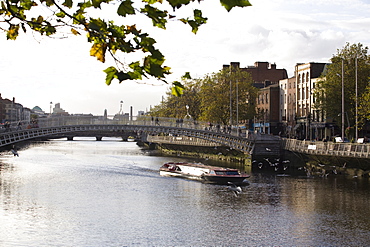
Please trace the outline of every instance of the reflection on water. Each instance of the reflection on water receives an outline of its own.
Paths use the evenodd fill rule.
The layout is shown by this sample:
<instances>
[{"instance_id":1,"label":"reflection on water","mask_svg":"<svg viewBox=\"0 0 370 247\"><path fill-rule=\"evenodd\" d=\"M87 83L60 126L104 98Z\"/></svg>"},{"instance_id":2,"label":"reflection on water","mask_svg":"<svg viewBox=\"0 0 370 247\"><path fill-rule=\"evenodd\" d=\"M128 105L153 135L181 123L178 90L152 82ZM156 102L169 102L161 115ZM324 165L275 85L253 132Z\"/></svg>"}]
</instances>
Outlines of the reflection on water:
<instances>
[{"instance_id":1,"label":"reflection on water","mask_svg":"<svg viewBox=\"0 0 370 247\"><path fill-rule=\"evenodd\" d=\"M166 161L187 161L179 157L174 158L153 156L138 148L135 144L110 139L99 142L83 139L76 141L58 140L34 145L24 150L19 151L21 157L14 157L5 153L1 156L0 189L0 243L4 246L266 246L366 246L370 239L370 221L367 215L370 209L369 194L369 181L364 179L349 179L339 176L331 176L324 178L310 178L290 176L279 177L274 174L252 173L249 186L243 187L243 193L236 197L226 186L206 184L200 182L176 178L159 176L158 168Z\"/></svg>"}]
</instances>

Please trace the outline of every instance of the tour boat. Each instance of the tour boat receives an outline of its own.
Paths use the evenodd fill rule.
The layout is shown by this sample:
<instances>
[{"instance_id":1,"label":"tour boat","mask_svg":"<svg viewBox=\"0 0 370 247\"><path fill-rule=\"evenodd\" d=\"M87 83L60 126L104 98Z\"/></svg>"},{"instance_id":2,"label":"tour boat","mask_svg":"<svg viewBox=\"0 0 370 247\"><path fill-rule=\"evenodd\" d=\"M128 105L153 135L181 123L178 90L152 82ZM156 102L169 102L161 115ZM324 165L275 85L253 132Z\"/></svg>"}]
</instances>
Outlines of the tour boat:
<instances>
[{"instance_id":1,"label":"tour boat","mask_svg":"<svg viewBox=\"0 0 370 247\"><path fill-rule=\"evenodd\" d=\"M212 166L199 163L172 162L171 162L168 162L159 168L161 176L172 176L185 178L199 180L210 183L225 184L229 182L236 184L243 184L249 176L248 174L242 173L237 169L220 167Z\"/></svg>"}]
</instances>

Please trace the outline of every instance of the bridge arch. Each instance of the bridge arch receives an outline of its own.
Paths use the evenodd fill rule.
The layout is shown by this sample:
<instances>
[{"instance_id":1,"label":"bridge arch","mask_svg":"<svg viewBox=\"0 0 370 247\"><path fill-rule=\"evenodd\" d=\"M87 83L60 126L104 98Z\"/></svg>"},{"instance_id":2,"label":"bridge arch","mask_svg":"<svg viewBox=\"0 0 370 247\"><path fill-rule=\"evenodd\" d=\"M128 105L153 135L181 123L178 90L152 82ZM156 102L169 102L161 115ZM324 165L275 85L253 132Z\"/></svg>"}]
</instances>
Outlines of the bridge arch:
<instances>
[{"instance_id":1,"label":"bridge arch","mask_svg":"<svg viewBox=\"0 0 370 247\"><path fill-rule=\"evenodd\" d=\"M206 130L195 129L170 126L143 125L121 124L81 124L79 125L70 125L47 127L36 128L14 131L6 132L0 134L0 147L2 147L24 141L40 138L61 138L69 136L90 136L94 137L99 136L115 136L119 137L122 136L122 132L133 132L141 134L143 141L146 141L146 135L158 134L160 133L192 137L198 138L224 145L249 154L253 148L253 141L242 137Z\"/></svg>"}]
</instances>

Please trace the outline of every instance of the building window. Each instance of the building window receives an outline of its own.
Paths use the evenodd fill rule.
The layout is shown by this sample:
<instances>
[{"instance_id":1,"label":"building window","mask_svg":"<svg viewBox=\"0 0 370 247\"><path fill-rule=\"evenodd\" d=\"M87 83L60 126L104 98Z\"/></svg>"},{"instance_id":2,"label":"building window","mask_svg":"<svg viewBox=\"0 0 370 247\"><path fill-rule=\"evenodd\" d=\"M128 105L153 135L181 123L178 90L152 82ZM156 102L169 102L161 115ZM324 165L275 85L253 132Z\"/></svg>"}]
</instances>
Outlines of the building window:
<instances>
[{"instance_id":1,"label":"building window","mask_svg":"<svg viewBox=\"0 0 370 247\"><path fill-rule=\"evenodd\" d=\"M298 88L297 96L297 100L300 100L300 89Z\"/></svg>"},{"instance_id":2,"label":"building window","mask_svg":"<svg viewBox=\"0 0 370 247\"><path fill-rule=\"evenodd\" d=\"M306 99L309 99L309 87L307 85L306 92Z\"/></svg>"}]
</instances>

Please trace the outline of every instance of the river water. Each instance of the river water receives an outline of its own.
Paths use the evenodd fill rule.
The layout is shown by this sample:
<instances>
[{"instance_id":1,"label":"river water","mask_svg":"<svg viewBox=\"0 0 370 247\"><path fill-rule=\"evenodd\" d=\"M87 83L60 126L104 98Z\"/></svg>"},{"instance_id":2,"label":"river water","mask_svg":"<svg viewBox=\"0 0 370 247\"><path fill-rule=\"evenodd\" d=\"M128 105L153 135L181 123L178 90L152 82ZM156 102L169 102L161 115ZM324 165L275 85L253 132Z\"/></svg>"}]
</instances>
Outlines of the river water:
<instances>
[{"instance_id":1,"label":"river water","mask_svg":"<svg viewBox=\"0 0 370 247\"><path fill-rule=\"evenodd\" d=\"M0 156L0 246L184 246L370 246L370 188L368 179L334 176L310 178L294 176L279 176L269 173L251 173L248 186L243 187L243 192L237 197L225 186L208 184L179 178L161 177L158 170L163 163L169 161L188 161L184 158L155 156L130 142L122 142L117 139L104 139L100 142L85 138L73 141L59 140L35 143L19 151L19 158L6 152Z\"/></svg>"}]
</instances>

